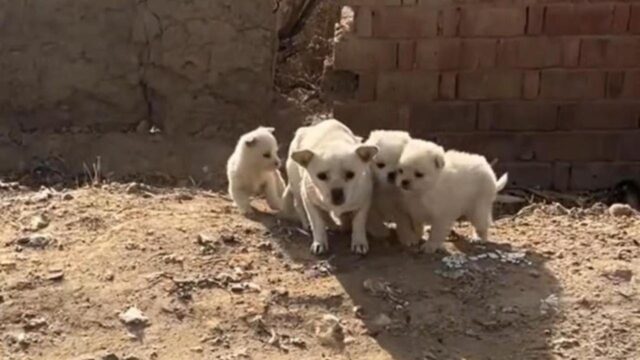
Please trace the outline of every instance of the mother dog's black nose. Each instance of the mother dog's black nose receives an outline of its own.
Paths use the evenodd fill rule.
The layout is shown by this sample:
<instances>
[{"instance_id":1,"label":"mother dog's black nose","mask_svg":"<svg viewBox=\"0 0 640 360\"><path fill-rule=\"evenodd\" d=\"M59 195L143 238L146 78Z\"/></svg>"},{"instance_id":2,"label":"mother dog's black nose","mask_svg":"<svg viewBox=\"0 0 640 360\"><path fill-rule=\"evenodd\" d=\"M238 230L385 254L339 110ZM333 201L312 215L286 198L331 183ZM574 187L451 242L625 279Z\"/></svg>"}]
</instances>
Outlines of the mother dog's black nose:
<instances>
[{"instance_id":1,"label":"mother dog's black nose","mask_svg":"<svg viewBox=\"0 0 640 360\"><path fill-rule=\"evenodd\" d=\"M410 185L410 181L405 179L406 180L402 180L401 183L402 188L407 189L408 189Z\"/></svg>"},{"instance_id":2,"label":"mother dog's black nose","mask_svg":"<svg viewBox=\"0 0 640 360\"><path fill-rule=\"evenodd\" d=\"M343 204L345 200L343 188L335 188L331 190L331 199L333 204L335 205L339 205Z\"/></svg>"}]
</instances>

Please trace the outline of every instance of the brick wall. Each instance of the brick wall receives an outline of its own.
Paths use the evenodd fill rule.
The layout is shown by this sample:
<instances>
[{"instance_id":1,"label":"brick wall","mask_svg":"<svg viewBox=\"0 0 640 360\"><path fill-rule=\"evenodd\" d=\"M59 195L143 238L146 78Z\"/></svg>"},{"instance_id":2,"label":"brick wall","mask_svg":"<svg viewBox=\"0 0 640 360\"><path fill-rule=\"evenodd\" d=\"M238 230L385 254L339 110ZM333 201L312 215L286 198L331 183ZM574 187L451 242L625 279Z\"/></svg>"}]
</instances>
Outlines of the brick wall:
<instances>
[{"instance_id":1,"label":"brick wall","mask_svg":"<svg viewBox=\"0 0 640 360\"><path fill-rule=\"evenodd\" d=\"M490 158L500 158L498 171L509 170L514 185L553 188L561 190L606 187L628 176L640 180L640 1L597 1L457 0L346 0L335 49L334 72L357 73L358 83L355 91L340 96L334 108L335 116L363 134L374 128L407 128L417 137L434 139L445 146L481 153Z\"/></svg>"}]
</instances>

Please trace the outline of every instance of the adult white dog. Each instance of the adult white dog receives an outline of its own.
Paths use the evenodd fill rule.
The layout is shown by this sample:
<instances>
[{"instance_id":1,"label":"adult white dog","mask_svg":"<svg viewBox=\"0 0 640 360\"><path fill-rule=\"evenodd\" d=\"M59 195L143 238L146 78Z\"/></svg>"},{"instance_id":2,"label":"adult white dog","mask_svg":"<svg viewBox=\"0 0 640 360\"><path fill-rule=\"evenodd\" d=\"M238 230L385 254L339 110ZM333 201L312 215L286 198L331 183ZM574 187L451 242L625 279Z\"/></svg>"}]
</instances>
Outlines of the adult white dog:
<instances>
[{"instance_id":1,"label":"adult white dog","mask_svg":"<svg viewBox=\"0 0 640 360\"><path fill-rule=\"evenodd\" d=\"M389 233L388 229L384 224L388 222L396 224L396 230L399 241L408 246L416 244L422 239L424 226L422 222L418 222L411 218L406 198L402 192L395 184L400 157L406 145L411 139L409 132L393 130L373 130L364 144L376 146L378 150L371 165L374 176L374 189L372 197L372 203L367 224L367 231L375 237L387 237Z\"/></svg>"},{"instance_id":2,"label":"adult white dog","mask_svg":"<svg viewBox=\"0 0 640 360\"><path fill-rule=\"evenodd\" d=\"M351 250L360 254L368 253L369 247L366 232L366 222L370 206L373 183L369 163L378 150L375 146L362 144L360 139L354 135L349 128L337 120L329 119L314 125L298 129L290 146L286 167L289 182L285 191L285 203L293 203L301 222L306 226L310 225L313 236L311 251L316 254L326 252L329 247L326 230L330 218L339 219L350 218L352 234Z\"/></svg>"},{"instance_id":3,"label":"adult white dog","mask_svg":"<svg viewBox=\"0 0 640 360\"><path fill-rule=\"evenodd\" d=\"M267 127L258 127L258 128L241 136L234 150L227 163L228 191L235 204L243 214L254 212L250 202L251 196L264 194L268 204L273 210L280 210L282 206L282 198L285 186L281 175L278 169L282 163L277 154L278 145L273 133L275 128Z\"/></svg>"},{"instance_id":4,"label":"adult white dog","mask_svg":"<svg viewBox=\"0 0 640 360\"><path fill-rule=\"evenodd\" d=\"M433 252L442 246L455 221L463 216L469 220L475 228L477 237L481 240L487 240L489 228L492 222L492 206L498 192L506 186L508 177L506 173L498 180L486 159L482 156L452 150L445 152L441 146L427 141L412 139L406 145L400 158L396 183L410 196L417 199L410 204L412 216L431 224L431 232L429 240L424 246L424 252Z\"/></svg>"}]
</instances>

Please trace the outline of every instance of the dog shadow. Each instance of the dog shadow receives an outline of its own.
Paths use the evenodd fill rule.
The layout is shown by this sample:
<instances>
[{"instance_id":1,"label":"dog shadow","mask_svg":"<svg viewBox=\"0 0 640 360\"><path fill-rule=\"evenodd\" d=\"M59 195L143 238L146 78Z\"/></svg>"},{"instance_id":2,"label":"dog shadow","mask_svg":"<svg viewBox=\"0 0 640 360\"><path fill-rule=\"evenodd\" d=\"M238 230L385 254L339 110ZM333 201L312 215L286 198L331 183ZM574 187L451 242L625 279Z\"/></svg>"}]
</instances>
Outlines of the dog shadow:
<instances>
[{"instance_id":1,"label":"dog shadow","mask_svg":"<svg viewBox=\"0 0 640 360\"><path fill-rule=\"evenodd\" d=\"M545 266L546 257L534 251L522 251L508 243L509 238L499 242L472 243L462 236L451 236L455 241L446 243L446 253L422 254L415 250L405 248L393 239L370 239L371 250L366 257L351 254L349 235L344 233L329 233L330 255L317 257L309 253L310 237L292 223L276 219L272 214L258 213L252 217L270 229L274 243L284 254L285 258L303 265L312 271L325 272L335 277L358 310L366 335L372 338L391 358L401 360L430 359L552 359L554 355L551 339L561 288L556 278Z\"/></svg>"}]
</instances>

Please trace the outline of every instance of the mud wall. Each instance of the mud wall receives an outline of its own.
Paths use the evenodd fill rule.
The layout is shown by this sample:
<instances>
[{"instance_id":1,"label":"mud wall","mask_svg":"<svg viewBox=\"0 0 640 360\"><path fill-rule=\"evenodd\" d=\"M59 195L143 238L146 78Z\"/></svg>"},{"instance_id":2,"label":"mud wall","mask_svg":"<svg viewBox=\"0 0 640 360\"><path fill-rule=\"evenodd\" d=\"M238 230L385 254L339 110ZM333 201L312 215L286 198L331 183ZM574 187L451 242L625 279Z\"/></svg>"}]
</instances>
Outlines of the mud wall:
<instances>
[{"instance_id":1,"label":"mud wall","mask_svg":"<svg viewBox=\"0 0 640 360\"><path fill-rule=\"evenodd\" d=\"M264 114L270 105L275 45L273 4L269 1L237 0L93 0L52 0L46 1L0 0L0 154L0 171L26 170L35 162L51 157L63 157L70 169L78 168L83 162L91 163L92 157L101 155L105 166L116 172L125 171L120 166L125 160L114 155L123 150L120 144L153 143L155 147L136 146L139 151L127 153L128 168L143 172L156 168L181 175L199 176L184 169L204 167L204 163L184 164L177 169L167 163L156 149L163 144L164 153L177 157L167 162L192 162L184 153L193 151L193 144L200 143L209 146L228 141L240 132L264 121Z\"/></svg>"}]
</instances>

